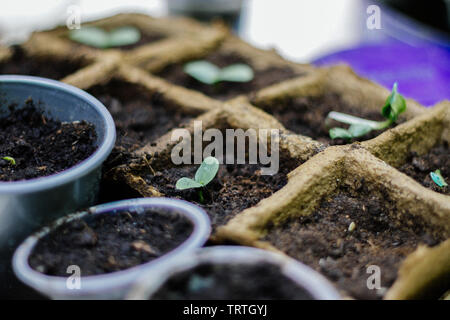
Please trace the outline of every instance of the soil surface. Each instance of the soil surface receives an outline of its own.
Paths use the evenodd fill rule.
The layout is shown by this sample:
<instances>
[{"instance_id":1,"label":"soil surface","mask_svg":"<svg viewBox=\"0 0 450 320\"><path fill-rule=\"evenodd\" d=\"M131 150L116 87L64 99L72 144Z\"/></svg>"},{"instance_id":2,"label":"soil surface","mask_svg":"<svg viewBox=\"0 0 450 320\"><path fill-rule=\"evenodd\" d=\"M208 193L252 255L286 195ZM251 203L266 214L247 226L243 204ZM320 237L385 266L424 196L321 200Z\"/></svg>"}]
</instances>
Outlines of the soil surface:
<instances>
[{"instance_id":1,"label":"soil surface","mask_svg":"<svg viewBox=\"0 0 450 320\"><path fill-rule=\"evenodd\" d=\"M413 178L424 186L435 191L443 194L450 195L450 186L440 187L431 179L430 172L440 169L441 173L447 184L450 184L450 155L448 143L443 143L433 148L426 154L420 156L415 153L410 153L407 163L400 167L399 170Z\"/></svg>"},{"instance_id":2,"label":"soil surface","mask_svg":"<svg viewBox=\"0 0 450 320\"><path fill-rule=\"evenodd\" d=\"M329 128L336 127L348 128L348 125L335 121L331 121L328 127L325 124L325 120L329 112L334 111L341 112L371 120L379 121L386 120L381 114L381 106L379 111L375 111L362 110L347 104L337 94L327 93L317 97L300 97L269 106L259 105L281 122L286 128L298 134L310 137L327 145L339 145L349 143L346 139L338 139L332 140L329 136ZM384 131L373 131L366 135L349 142L369 140L382 133Z\"/></svg>"},{"instance_id":3,"label":"soil surface","mask_svg":"<svg viewBox=\"0 0 450 320\"><path fill-rule=\"evenodd\" d=\"M12 74L36 76L58 80L59 80L73 73L84 66L85 64L80 61L66 60L58 60L54 58L32 57L27 56L23 49L17 46L13 47L13 55L11 59L2 63L0 61L0 74Z\"/></svg>"},{"instance_id":4,"label":"soil surface","mask_svg":"<svg viewBox=\"0 0 450 320\"><path fill-rule=\"evenodd\" d=\"M245 83L227 82L221 82L213 85L203 84L185 73L183 69L185 63L181 63L168 66L157 75L175 84L191 89L199 91L210 97L222 100L227 100L242 94L246 94L294 77L302 75L287 67L274 67L264 70L255 70L255 75L253 80ZM224 54L220 52L214 52L204 58L206 60L216 65L221 68L237 63L243 63L251 66L251 63L241 56L233 54Z\"/></svg>"},{"instance_id":5,"label":"soil surface","mask_svg":"<svg viewBox=\"0 0 450 320\"><path fill-rule=\"evenodd\" d=\"M28 100L24 108L9 107L10 111L9 115L0 119L0 181L15 181L46 176L57 173L74 166L89 157L97 149L95 145L97 138L93 125L85 122L62 123L58 121L47 118L34 105L32 100ZM15 160L15 164L2 159L6 156L11 157Z\"/></svg>"},{"instance_id":6,"label":"soil surface","mask_svg":"<svg viewBox=\"0 0 450 320\"><path fill-rule=\"evenodd\" d=\"M181 198L194 203L205 209L211 219L213 229L225 224L237 214L246 209L255 205L261 200L268 197L286 185L287 181L287 173L297 167L300 163L291 159L282 160L280 157L280 169L278 173L274 175L261 175L259 164L220 165L218 173L214 179L208 184L206 188L199 189L175 190L176 181L182 177L193 178L199 166L197 165L192 165L172 167L156 171L154 175L149 174L145 178L147 183L157 188L160 192L169 197ZM203 193L204 203L200 202L199 191Z\"/></svg>"},{"instance_id":7,"label":"soil surface","mask_svg":"<svg viewBox=\"0 0 450 320\"><path fill-rule=\"evenodd\" d=\"M313 300L312 296L301 287L282 274L278 266L273 265L266 263L262 263L257 265L209 264L203 264L193 269L176 275L169 279L152 297L152 299L171 300L287 300Z\"/></svg>"},{"instance_id":8,"label":"soil surface","mask_svg":"<svg viewBox=\"0 0 450 320\"><path fill-rule=\"evenodd\" d=\"M32 268L48 275L67 276L67 266L76 265L80 266L82 276L103 274L127 269L155 259L176 248L189 237L193 230L191 222L181 215L174 212L158 212L149 210L142 213L123 211L116 214L105 214L89 216L83 220L79 219L61 226L38 242L29 259L30 264Z\"/></svg>"},{"instance_id":9,"label":"soil surface","mask_svg":"<svg viewBox=\"0 0 450 320\"><path fill-rule=\"evenodd\" d=\"M149 93L139 86L122 81L116 80L112 80L108 84L95 86L88 90L88 91L103 103L107 107L114 119L117 131L117 139L116 146L120 146L129 151L133 151L146 144L152 142L165 134L174 128L183 127L194 115L185 113L171 104L163 100L161 96L157 93Z\"/></svg>"},{"instance_id":10,"label":"soil surface","mask_svg":"<svg viewBox=\"0 0 450 320\"><path fill-rule=\"evenodd\" d=\"M431 235L417 217L413 217L403 213L399 219L391 218L398 214L388 194L367 189L362 181L357 190L343 187L336 194L321 202L319 208L310 215L291 219L279 226L269 228L269 233L264 239L287 254L319 271L335 283L337 287L348 295L358 299L379 299L393 283L397 276L397 271L403 259L417 247L419 243L431 246L436 245L442 239ZM367 281L370 274L366 272L369 265L380 266L382 291L368 290ZM355 224L353 231L348 230L352 222Z\"/></svg>"}]
</instances>

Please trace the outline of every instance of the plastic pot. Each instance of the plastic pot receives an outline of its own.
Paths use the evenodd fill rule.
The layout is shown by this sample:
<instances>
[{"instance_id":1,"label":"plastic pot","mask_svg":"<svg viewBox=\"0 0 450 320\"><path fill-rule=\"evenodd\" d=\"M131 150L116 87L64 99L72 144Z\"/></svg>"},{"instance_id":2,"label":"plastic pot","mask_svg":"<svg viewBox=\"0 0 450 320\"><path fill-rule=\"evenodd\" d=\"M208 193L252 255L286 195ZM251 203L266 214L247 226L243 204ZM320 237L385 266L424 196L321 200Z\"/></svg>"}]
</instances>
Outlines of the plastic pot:
<instances>
[{"instance_id":1,"label":"plastic pot","mask_svg":"<svg viewBox=\"0 0 450 320\"><path fill-rule=\"evenodd\" d=\"M157 276L164 272L168 266L179 259L184 260L187 255L204 244L209 237L211 229L209 217L201 208L185 201L165 198L141 198L114 202L93 207L83 212L70 215L59 220L26 239L17 249L13 258L13 268L17 277L26 284L41 293L53 299L118 299L123 298L138 277L143 273ZM68 278L46 275L31 268L28 261L29 257L39 240L54 230L59 226L75 219L84 219L91 215L104 214L113 214L126 210L134 214L141 214L147 209L157 210L164 209L160 212L174 211L186 217L193 225L193 230L191 234L182 244L160 257L146 263L124 270L106 274L81 277L80 289L70 289L67 285Z\"/></svg>"},{"instance_id":2,"label":"plastic pot","mask_svg":"<svg viewBox=\"0 0 450 320\"><path fill-rule=\"evenodd\" d=\"M142 300L151 299L152 295L158 291L171 277L179 273L191 270L198 266L206 263L231 265L235 264L256 265L263 263L267 263L279 266L283 275L290 279L300 287L310 294L315 300L333 300L340 299L340 296L334 287L321 275L309 267L287 256L273 252L251 247L239 246L216 246L198 250L195 255L190 256L173 264L162 276L154 276L154 274L148 273L144 275L139 279L127 296L128 299L135 300Z\"/></svg>"},{"instance_id":3,"label":"plastic pot","mask_svg":"<svg viewBox=\"0 0 450 320\"><path fill-rule=\"evenodd\" d=\"M17 244L33 231L65 213L87 207L95 203L98 194L102 163L108 157L115 143L115 127L112 117L104 106L96 99L82 90L60 82L31 76L7 76L0 76L0 117L7 115L9 105L14 103L20 106L29 98L39 102L39 107L43 110L45 115L61 121L69 121L84 120L94 125L97 136L97 150L88 158L74 167L56 174L40 178L14 182L0 182L0 293L10 289L11 261L11 255Z\"/></svg>"}]
</instances>

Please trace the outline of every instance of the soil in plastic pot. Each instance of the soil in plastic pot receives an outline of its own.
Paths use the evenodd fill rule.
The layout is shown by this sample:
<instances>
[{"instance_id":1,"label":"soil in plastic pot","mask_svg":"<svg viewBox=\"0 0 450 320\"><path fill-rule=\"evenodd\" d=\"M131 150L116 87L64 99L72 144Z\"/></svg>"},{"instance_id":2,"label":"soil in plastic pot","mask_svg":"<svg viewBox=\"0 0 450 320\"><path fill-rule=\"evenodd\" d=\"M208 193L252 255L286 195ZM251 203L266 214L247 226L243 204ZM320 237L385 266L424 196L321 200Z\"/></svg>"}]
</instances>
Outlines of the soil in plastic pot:
<instances>
[{"instance_id":1,"label":"soil in plastic pot","mask_svg":"<svg viewBox=\"0 0 450 320\"><path fill-rule=\"evenodd\" d=\"M39 241L29 258L29 262L32 268L44 274L58 276L67 276L67 267L71 265L80 266L81 276L99 275L127 269L153 260L176 248L188 238L193 230L193 225L187 218L175 212L167 212L148 210L142 213L124 211L117 213L108 213L90 216L67 223L59 227Z\"/></svg>"},{"instance_id":2,"label":"soil in plastic pot","mask_svg":"<svg viewBox=\"0 0 450 320\"><path fill-rule=\"evenodd\" d=\"M267 263L261 263L256 265L236 264L210 264L206 263L198 266L191 270L179 273L171 277L151 298L165 300L171 299L182 300L313 300L312 296L304 289L282 274L281 270L278 266Z\"/></svg>"},{"instance_id":3,"label":"soil in plastic pot","mask_svg":"<svg viewBox=\"0 0 450 320\"><path fill-rule=\"evenodd\" d=\"M42 177L60 172L74 166L89 157L96 149L95 143L97 138L94 126L84 121L78 122L61 122L45 116L35 105L30 98L22 109L13 105L9 107L10 114L0 118L0 181L16 181Z\"/></svg>"}]
</instances>

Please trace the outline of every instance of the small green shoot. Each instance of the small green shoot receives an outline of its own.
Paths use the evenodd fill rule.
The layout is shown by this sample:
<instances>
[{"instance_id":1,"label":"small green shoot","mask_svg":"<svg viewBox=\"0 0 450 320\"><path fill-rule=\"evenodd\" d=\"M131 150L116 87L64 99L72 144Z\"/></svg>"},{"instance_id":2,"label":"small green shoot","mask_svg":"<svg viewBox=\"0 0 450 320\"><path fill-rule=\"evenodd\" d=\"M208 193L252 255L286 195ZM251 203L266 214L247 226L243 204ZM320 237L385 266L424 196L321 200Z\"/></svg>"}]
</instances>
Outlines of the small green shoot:
<instances>
[{"instance_id":1,"label":"small green shoot","mask_svg":"<svg viewBox=\"0 0 450 320\"><path fill-rule=\"evenodd\" d=\"M199 81L206 84L212 85L223 81L234 82L247 82L251 81L254 77L254 73L251 67L245 64L240 63L238 64L233 64L221 69L215 65L207 61L201 60L187 63L184 66L184 72Z\"/></svg>"},{"instance_id":2,"label":"small green shoot","mask_svg":"<svg viewBox=\"0 0 450 320\"><path fill-rule=\"evenodd\" d=\"M356 226L355 222L351 222L348 228L349 233L350 232L353 232L355 230Z\"/></svg>"},{"instance_id":3,"label":"small green shoot","mask_svg":"<svg viewBox=\"0 0 450 320\"><path fill-rule=\"evenodd\" d=\"M383 130L387 128L396 121L399 115L406 110L406 102L403 96L397 92L397 87L398 85L396 81L393 86L391 94L388 97L381 111L382 115L387 119L384 121L373 121L342 113L333 111L328 114L327 121L330 119L351 125L347 129L336 127L329 130L330 139L335 139L339 138L347 140L351 140L353 138L361 137L369 133L373 130Z\"/></svg>"},{"instance_id":4,"label":"small green shoot","mask_svg":"<svg viewBox=\"0 0 450 320\"><path fill-rule=\"evenodd\" d=\"M432 179L435 184L442 188L448 186L448 185L445 180L441 173L442 172L438 169L433 172L430 172L430 175Z\"/></svg>"},{"instance_id":5,"label":"small green shoot","mask_svg":"<svg viewBox=\"0 0 450 320\"><path fill-rule=\"evenodd\" d=\"M10 162L11 165L16 165L16 162L14 158L9 156L4 156L6 157L2 157L2 159L7 161Z\"/></svg>"},{"instance_id":6,"label":"small green shoot","mask_svg":"<svg viewBox=\"0 0 450 320\"><path fill-rule=\"evenodd\" d=\"M117 47L134 44L138 42L141 38L141 33L137 28L130 26L116 28L110 31L107 31L101 28L95 27L84 27L80 29L71 30L69 34L69 38L73 41L77 42L94 47L104 49L113 47Z\"/></svg>"},{"instance_id":7,"label":"small green shoot","mask_svg":"<svg viewBox=\"0 0 450 320\"><path fill-rule=\"evenodd\" d=\"M194 179L183 177L178 180L176 184L176 190L182 190L198 188L202 188L204 187L213 180L217 173L219 168L219 161L214 157L206 157L196 172ZM204 199L202 190L199 190L199 199L201 203L204 203Z\"/></svg>"}]
</instances>

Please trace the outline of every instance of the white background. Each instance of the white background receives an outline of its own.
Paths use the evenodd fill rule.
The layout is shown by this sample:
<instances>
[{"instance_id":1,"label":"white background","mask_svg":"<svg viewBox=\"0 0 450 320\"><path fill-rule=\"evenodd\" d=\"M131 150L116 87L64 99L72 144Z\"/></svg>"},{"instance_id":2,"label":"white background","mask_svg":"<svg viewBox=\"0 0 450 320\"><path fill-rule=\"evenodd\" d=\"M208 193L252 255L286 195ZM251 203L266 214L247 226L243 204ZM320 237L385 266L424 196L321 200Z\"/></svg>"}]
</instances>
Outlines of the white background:
<instances>
[{"instance_id":1,"label":"white background","mask_svg":"<svg viewBox=\"0 0 450 320\"><path fill-rule=\"evenodd\" d=\"M361 35L361 21L365 16L365 8L362 1L358 0L247 0L241 33L242 37L256 46L266 48L275 48L284 56L289 59L300 62L308 62L317 57L341 49L350 47L358 43ZM82 10L82 20L86 21L120 12L133 11L143 12L156 16L166 15L167 10L165 0L11 0L0 0L0 38L2 42L17 42L25 40L30 31L40 29L47 29L59 24L64 24L67 17L67 9L70 4L78 4Z\"/></svg>"}]
</instances>

